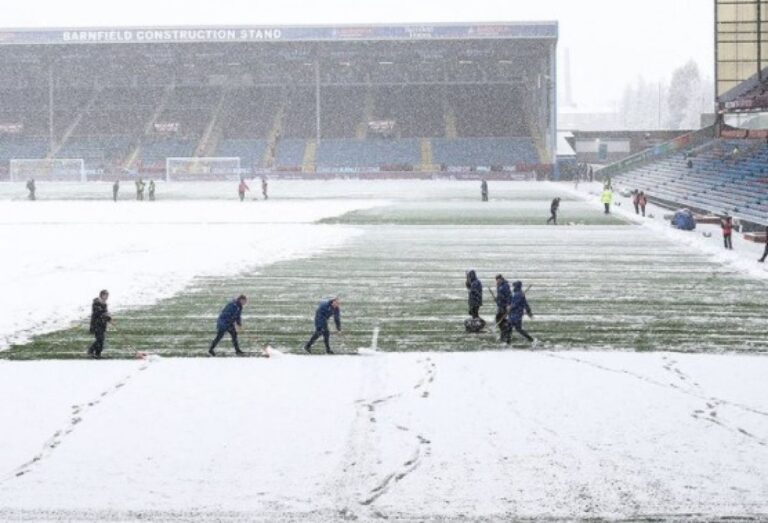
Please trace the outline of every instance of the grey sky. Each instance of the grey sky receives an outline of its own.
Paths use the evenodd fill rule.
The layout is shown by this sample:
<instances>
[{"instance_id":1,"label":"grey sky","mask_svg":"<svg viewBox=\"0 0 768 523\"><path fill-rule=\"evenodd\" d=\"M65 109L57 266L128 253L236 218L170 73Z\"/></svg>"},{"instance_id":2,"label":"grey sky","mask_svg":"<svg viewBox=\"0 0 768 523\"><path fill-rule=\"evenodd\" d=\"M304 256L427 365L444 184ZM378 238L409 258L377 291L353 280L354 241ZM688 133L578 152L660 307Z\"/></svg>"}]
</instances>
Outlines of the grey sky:
<instances>
[{"instance_id":1,"label":"grey sky","mask_svg":"<svg viewBox=\"0 0 768 523\"><path fill-rule=\"evenodd\" d=\"M133 0L129 2L98 0L41 0L5 1L0 2L0 25L7 28L38 27L254 24L313 24L555 20L560 22L560 56L566 47L570 48L574 99L583 108L611 107L621 96L625 84L641 75L651 82L668 78L672 70L692 58L698 62L705 76L713 76L713 40L714 8L712 0L318 0Z\"/></svg>"}]
</instances>

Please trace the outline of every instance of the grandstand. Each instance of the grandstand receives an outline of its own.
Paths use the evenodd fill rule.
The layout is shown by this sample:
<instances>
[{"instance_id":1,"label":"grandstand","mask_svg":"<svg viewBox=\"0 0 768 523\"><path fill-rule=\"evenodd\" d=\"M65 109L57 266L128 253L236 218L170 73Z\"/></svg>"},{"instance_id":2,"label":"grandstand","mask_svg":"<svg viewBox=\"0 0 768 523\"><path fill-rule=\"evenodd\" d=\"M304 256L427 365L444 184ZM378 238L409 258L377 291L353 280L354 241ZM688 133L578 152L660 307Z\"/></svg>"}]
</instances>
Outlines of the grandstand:
<instances>
[{"instance_id":1,"label":"grandstand","mask_svg":"<svg viewBox=\"0 0 768 523\"><path fill-rule=\"evenodd\" d=\"M558 31L556 22L452 24L393 26L185 28L26 31L0 32L0 176L7 177L11 159L82 159L89 179L129 172L139 175L163 176L167 158L239 157L245 175L267 172L306 176L336 174L376 175L384 172L411 176L441 173L492 173L500 177L552 172L556 150L555 55Z\"/></svg>"},{"instance_id":2,"label":"grandstand","mask_svg":"<svg viewBox=\"0 0 768 523\"><path fill-rule=\"evenodd\" d=\"M768 224L768 130L755 125L768 110L768 56L764 54L768 46L768 37L763 29L768 12L766 4L758 0L716 0L716 86L718 119L716 125L682 137L611 165L602 171L604 177L613 176L620 187L645 191L652 199L672 207L686 207L703 212L721 215L726 212L738 218L750 229Z\"/></svg>"}]
</instances>

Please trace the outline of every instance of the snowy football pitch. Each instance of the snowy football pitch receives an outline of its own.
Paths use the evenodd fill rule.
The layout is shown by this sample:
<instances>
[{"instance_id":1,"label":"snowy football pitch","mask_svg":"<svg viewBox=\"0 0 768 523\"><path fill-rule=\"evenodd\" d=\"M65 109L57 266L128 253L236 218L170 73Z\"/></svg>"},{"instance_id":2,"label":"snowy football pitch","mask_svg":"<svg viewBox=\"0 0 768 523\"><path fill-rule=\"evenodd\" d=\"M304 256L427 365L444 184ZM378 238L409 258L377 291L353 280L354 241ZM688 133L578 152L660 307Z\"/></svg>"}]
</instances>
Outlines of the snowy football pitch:
<instances>
[{"instance_id":1,"label":"snowy football pitch","mask_svg":"<svg viewBox=\"0 0 768 523\"><path fill-rule=\"evenodd\" d=\"M766 283L701 250L617 215L605 217L597 204L553 184L491 183L491 203L481 204L477 184L458 182L275 182L270 202L226 200L228 187L210 184L211 199L200 200L206 184L161 186L156 204L98 201L100 185L40 189L42 202L0 201L2 243L14 247L1 277L15 295L5 299L0 370L0 489L0 519L89 520L163 519L270 520L525 518L707 518L768 515L768 401L765 396ZM497 272L525 282L536 318L525 325L543 343L533 352L518 338L510 349L499 345L494 330L472 336L463 332L466 304L464 270L475 269L487 287ZM251 298L244 316L243 348L255 352L268 343L285 354L272 359L201 358L210 340L216 315L227 299L242 292ZM331 340L342 354L375 345L377 354L353 357L293 356L311 332L311 316L320 297L341 295L345 335ZM89 301L101 287L110 288L117 328L109 334L105 355L116 361L50 361L82 359L89 341L85 313ZM561 227L544 226L552 197L562 196ZM0 198L15 198L12 186L0 186ZM481 315L494 317L489 292ZM136 351L151 354L148 359L133 361ZM219 352L230 355L226 338Z\"/></svg>"},{"instance_id":2,"label":"snowy football pitch","mask_svg":"<svg viewBox=\"0 0 768 523\"><path fill-rule=\"evenodd\" d=\"M370 346L376 329L380 351L470 351L499 348L496 330L468 337L462 328L466 312L465 270L475 269L486 286L493 286L495 274L502 273L511 281L523 279L537 319L527 325L549 350L600 350L758 351L764 342L766 297L764 284L722 266L686 246L675 245L653 231L600 212L598 207L564 194L559 227L545 226L549 198L563 192L553 185L505 184L496 190L493 202L479 203L473 185L444 183L439 199L416 199L430 187L425 182L414 192L406 183L398 201L386 186L376 195L391 201L326 217L312 227L318 236L341 230L350 238L323 252L254 268L240 246L250 234L258 238L269 222L250 229L235 222L250 219L240 206L232 223L222 223L217 228L239 227L238 236L200 238L216 257L239 260L235 273L201 275L167 299L118 314L118 328L108 336L108 357L131 357L136 350L176 356L204 356L216 315L226 300L243 292L253 300L244 313L249 332L242 337L246 348L254 351L267 344L286 352L297 351L309 335L314 307L322 297L337 294L342 296L346 337L334 341L339 350L347 352ZM90 340L84 319L67 329L36 337L33 342L10 347L2 356L17 359L81 357ZM483 316L492 321L495 310L490 293L485 290ZM190 223L177 225L187 230L208 229L209 224ZM167 244L173 246L176 232L162 229ZM248 202L252 207L269 205L274 202ZM109 281L94 282L95 287L109 287ZM278 201L274 213L284 220ZM290 244L290 238L279 237L276 241ZM306 231L295 242L306 242ZM155 236L150 225L146 234Z\"/></svg>"}]
</instances>

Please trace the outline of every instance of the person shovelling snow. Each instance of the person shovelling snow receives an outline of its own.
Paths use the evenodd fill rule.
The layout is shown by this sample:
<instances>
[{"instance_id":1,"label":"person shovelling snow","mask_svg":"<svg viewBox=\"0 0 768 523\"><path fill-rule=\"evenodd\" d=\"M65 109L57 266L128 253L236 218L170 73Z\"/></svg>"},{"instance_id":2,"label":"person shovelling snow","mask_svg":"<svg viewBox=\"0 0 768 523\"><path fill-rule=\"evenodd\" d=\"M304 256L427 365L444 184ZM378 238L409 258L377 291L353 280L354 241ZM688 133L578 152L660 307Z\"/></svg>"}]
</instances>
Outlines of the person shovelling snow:
<instances>
[{"instance_id":1,"label":"person shovelling snow","mask_svg":"<svg viewBox=\"0 0 768 523\"><path fill-rule=\"evenodd\" d=\"M340 302L338 297L335 297L321 302L316 310L314 323L315 331L304 347L304 352L311 353L311 346L322 336L327 354L333 354L329 342L330 334L328 326L328 320L333 317L337 332L341 334L340 309Z\"/></svg>"},{"instance_id":2,"label":"person shovelling snow","mask_svg":"<svg viewBox=\"0 0 768 523\"><path fill-rule=\"evenodd\" d=\"M107 302L109 295L108 290L102 290L92 303L92 311L89 332L94 335L95 340L89 348L87 352L89 357L96 359L100 359L104 347L107 328L113 319L108 312Z\"/></svg>"},{"instance_id":3,"label":"person shovelling snow","mask_svg":"<svg viewBox=\"0 0 768 523\"><path fill-rule=\"evenodd\" d=\"M509 307L508 318L510 333L513 328L530 342L534 343L534 339L522 328L522 323L524 314L530 318L534 318L532 312L522 288L522 281L515 281L513 284L513 290ZM511 342L508 336L507 343Z\"/></svg>"},{"instance_id":4,"label":"person shovelling snow","mask_svg":"<svg viewBox=\"0 0 768 523\"><path fill-rule=\"evenodd\" d=\"M478 279L474 270L471 270L466 273L466 280L465 284L468 291L468 309L470 318L465 321L465 328L467 332L479 332L485 327L486 323L479 315L479 308L483 305L482 296L483 289L481 281Z\"/></svg>"},{"instance_id":5,"label":"person shovelling snow","mask_svg":"<svg viewBox=\"0 0 768 523\"><path fill-rule=\"evenodd\" d=\"M230 334L235 351L238 356L244 354L240 349L238 341L238 332L242 327L242 322L241 317L243 308L247 303L247 296L241 295L236 299L231 301L223 308L217 320L217 333L208 351L210 356L216 356L215 349L218 344L226 333Z\"/></svg>"}]
</instances>

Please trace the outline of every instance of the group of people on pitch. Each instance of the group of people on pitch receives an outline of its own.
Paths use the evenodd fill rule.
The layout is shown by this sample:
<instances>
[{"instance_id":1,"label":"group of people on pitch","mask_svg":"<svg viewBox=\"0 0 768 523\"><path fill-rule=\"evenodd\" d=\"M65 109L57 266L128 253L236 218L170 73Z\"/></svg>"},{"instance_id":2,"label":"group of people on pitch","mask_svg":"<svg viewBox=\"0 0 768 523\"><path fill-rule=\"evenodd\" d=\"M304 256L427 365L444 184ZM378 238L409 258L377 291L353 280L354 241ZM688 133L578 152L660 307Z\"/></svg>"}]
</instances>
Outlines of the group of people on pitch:
<instances>
[{"instance_id":1,"label":"group of people on pitch","mask_svg":"<svg viewBox=\"0 0 768 523\"><path fill-rule=\"evenodd\" d=\"M245 354L239 347L238 334L242 328L242 312L248 301L247 297L241 294L222 309L217 319L216 328L216 334L208 350L209 356L216 356L215 348L225 335L230 334L236 355L241 356ZM330 344L330 332L328 326L329 319L333 317L337 332L341 333L340 310L340 301L338 296L322 301L317 308L314 321L314 332L303 348L307 353L311 353L311 347L319 338L323 338L326 354L333 354ZM112 322L112 318L108 311L107 303L110 293L106 290L102 290L92 303L92 310L90 322L90 333L94 336L95 340L87 351L89 357L100 360L105 343L107 328Z\"/></svg>"},{"instance_id":2,"label":"group of people on pitch","mask_svg":"<svg viewBox=\"0 0 768 523\"><path fill-rule=\"evenodd\" d=\"M240 356L244 354L239 348L238 333L242 326L241 314L243 309L247 302L246 295L240 295L237 299L233 300L224 307L217 320L217 333L208 351L209 356L216 356L215 349L226 333L230 334L236 354ZM316 310L314 324L314 332L303 348L305 352L310 353L312 346L322 335L326 354L333 354L330 344L330 332L328 326L329 319L333 317L337 333L341 333L340 310L340 301L337 296L321 301Z\"/></svg>"},{"instance_id":3,"label":"group of people on pitch","mask_svg":"<svg viewBox=\"0 0 768 523\"><path fill-rule=\"evenodd\" d=\"M509 282L499 273L495 278L496 284L496 294L489 290L496 303L497 308L495 317L496 325L500 331L500 341L507 344L511 344L511 336L513 329L528 341L534 343L534 338L528 332L523 329L523 316L534 317L527 301L522 281L514 281L510 290ZM479 315L479 311L483 304L483 286L474 269L466 272L466 287L468 291L468 302L470 319L465 322L465 327L468 332L481 332L487 324Z\"/></svg>"},{"instance_id":4,"label":"group of people on pitch","mask_svg":"<svg viewBox=\"0 0 768 523\"><path fill-rule=\"evenodd\" d=\"M216 325L217 333L208 350L209 356L216 356L215 348L225 335L229 332L237 356L241 356L245 353L239 348L238 333L242 326L242 311L248 301L246 295L240 295L225 306L220 313ZM328 326L329 319L333 317L337 333L341 333L340 310L340 301L337 296L321 301L316 310L314 324L314 331L311 337L303 347L304 352L311 353L311 346L322 336L326 354L333 354L330 344L330 332Z\"/></svg>"}]
</instances>

